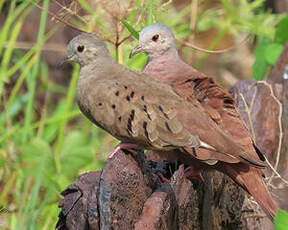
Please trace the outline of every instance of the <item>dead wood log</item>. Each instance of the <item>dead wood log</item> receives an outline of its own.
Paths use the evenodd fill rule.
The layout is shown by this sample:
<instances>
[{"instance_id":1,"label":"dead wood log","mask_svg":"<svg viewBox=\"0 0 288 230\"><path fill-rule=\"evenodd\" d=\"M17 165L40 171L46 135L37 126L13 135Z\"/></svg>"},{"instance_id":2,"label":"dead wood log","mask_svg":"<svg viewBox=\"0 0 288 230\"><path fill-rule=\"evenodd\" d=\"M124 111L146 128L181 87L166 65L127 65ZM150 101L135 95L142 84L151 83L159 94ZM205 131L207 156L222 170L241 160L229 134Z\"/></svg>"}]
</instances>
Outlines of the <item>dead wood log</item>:
<instances>
[{"instance_id":1,"label":"dead wood log","mask_svg":"<svg viewBox=\"0 0 288 230\"><path fill-rule=\"evenodd\" d=\"M184 167L182 164L179 168L173 175L170 183L162 182L152 171L161 169L164 173L169 174L168 164L160 164L146 160L144 154L140 153L136 156L119 151L115 158L108 160L103 170L84 174L79 177L76 183L69 185L62 194L64 198L59 204L62 210L59 215L59 220L57 224L57 229L75 229L79 230L83 229L121 229L125 230L134 229L160 230L191 229L241 229L241 208L243 203L244 197L242 190L235 185L230 179L218 172L210 172L204 174L205 184L198 183L192 184L184 175Z\"/></svg>"}]
</instances>

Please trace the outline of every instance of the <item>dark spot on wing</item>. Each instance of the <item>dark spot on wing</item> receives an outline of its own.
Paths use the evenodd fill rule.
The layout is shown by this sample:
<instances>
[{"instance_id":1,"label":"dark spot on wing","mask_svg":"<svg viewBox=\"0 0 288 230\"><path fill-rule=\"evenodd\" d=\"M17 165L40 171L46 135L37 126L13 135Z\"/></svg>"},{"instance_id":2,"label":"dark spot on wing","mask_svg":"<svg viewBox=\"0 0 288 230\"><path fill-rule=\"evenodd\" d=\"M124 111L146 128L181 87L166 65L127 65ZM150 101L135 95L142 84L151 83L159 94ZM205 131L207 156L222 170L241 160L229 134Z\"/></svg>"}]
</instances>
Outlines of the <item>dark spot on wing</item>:
<instances>
[{"instance_id":1,"label":"dark spot on wing","mask_svg":"<svg viewBox=\"0 0 288 230\"><path fill-rule=\"evenodd\" d=\"M266 158L265 157L261 152L257 146L253 143L253 146L257 154L260 159L260 160L265 161L266 161Z\"/></svg>"},{"instance_id":2,"label":"dark spot on wing","mask_svg":"<svg viewBox=\"0 0 288 230\"><path fill-rule=\"evenodd\" d=\"M200 86L200 84L202 81L202 79L196 79L194 80L195 86L194 85L195 89L199 84Z\"/></svg>"},{"instance_id":3,"label":"dark spot on wing","mask_svg":"<svg viewBox=\"0 0 288 230\"><path fill-rule=\"evenodd\" d=\"M144 100L144 96L142 94L141 98L143 102Z\"/></svg>"},{"instance_id":4,"label":"dark spot on wing","mask_svg":"<svg viewBox=\"0 0 288 230\"><path fill-rule=\"evenodd\" d=\"M149 114L148 115L147 106L145 104L143 107L143 110L146 114L149 120L151 120L151 118Z\"/></svg>"},{"instance_id":5,"label":"dark spot on wing","mask_svg":"<svg viewBox=\"0 0 288 230\"><path fill-rule=\"evenodd\" d=\"M265 168L265 166L263 165L261 165L252 161L241 156L239 156L240 158L254 166L258 168Z\"/></svg>"},{"instance_id":6,"label":"dark spot on wing","mask_svg":"<svg viewBox=\"0 0 288 230\"><path fill-rule=\"evenodd\" d=\"M129 134L133 133L132 132L132 123L130 119L128 119L127 128L128 135Z\"/></svg>"},{"instance_id":7,"label":"dark spot on wing","mask_svg":"<svg viewBox=\"0 0 288 230\"><path fill-rule=\"evenodd\" d=\"M114 108L115 110L116 106L114 104L111 106L113 110Z\"/></svg>"},{"instance_id":8,"label":"dark spot on wing","mask_svg":"<svg viewBox=\"0 0 288 230\"><path fill-rule=\"evenodd\" d=\"M161 111L165 118L169 119L168 115L164 112L162 106L160 104L158 107L160 111Z\"/></svg>"},{"instance_id":9,"label":"dark spot on wing","mask_svg":"<svg viewBox=\"0 0 288 230\"><path fill-rule=\"evenodd\" d=\"M171 128L170 128L168 123L166 122L165 121L165 125L168 131L171 132L172 132Z\"/></svg>"},{"instance_id":10,"label":"dark spot on wing","mask_svg":"<svg viewBox=\"0 0 288 230\"><path fill-rule=\"evenodd\" d=\"M122 118L120 115L118 118L118 119L121 123Z\"/></svg>"},{"instance_id":11,"label":"dark spot on wing","mask_svg":"<svg viewBox=\"0 0 288 230\"><path fill-rule=\"evenodd\" d=\"M127 102L128 101L130 101L130 96L128 94L126 97Z\"/></svg>"},{"instance_id":12,"label":"dark spot on wing","mask_svg":"<svg viewBox=\"0 0 288 230\"><path fill-rule=\"evenodd\" d=\"M128 119L127 126L128 133L131 134L132 132L132 122L134 119L135 114L135 110L131 110L130 115Z\"/></svg>"},{"instance_id":13,"label":"dark spot on wing","mask_svg":"<svg viewBox=\"0 0 288 230\"><path fill-rule=\"evenodd\" d=\"M130 116L131 119L133 122L135 114L135 110L133 109L132 111L131 109Z\"/></svg>"},{"instance_id":14,"label":"dark spot on wing","mask_svg":"<svg viewBox=\"0 0 288 230\"><path fill-rule=\"evenodd\" d=\"M224 98L224 103L227 104L234 104L234 100L230 98L226 98L225 100Z\"/></svg>"},{"instance_id":15,"label":"dark spot on wing","mask_svg":"<svg viewBox=\"0 0 288 230\"><path fill-rule=\"evenodd\" d=\"M195 148L192 148L193 155L196 157L197 156Z\"/></svg>"},{"instance_id":16,"label":"dark spot on wing","mask_svg":"<svg viewBox=\"0 0 288 230\"><path fill-rule=\"evenodd\" d=\"M147 122L144 121L143 124L144 133L147 139L149 139L149 137L147 129Z\"/></svg>"},{"instance_id":17,"label":"dark spot on wing","mask_svg":"<svg viewBox=\"0 0 288 230\"><path fill-rule=\"evenodd\" d=\"M131 98L133 98L135 93L134 92L133 90L130 95Z\"/></svg>"},{"instance_id":18,"label":"dark spot on wing","mask_svg":"<svg viewBox=\"0 0 288 230\"><path fill-rule=\"evenodd\" d=\"M124 87L126 90L128 88L125 84Z\"/></svg>"},{"instance_id":19,"label":"dark spot on wing","mask_svg":"<svg viewBox=\"0 0 288 230\"><path fill-rule=\"evenodd\" d=\"M101 101L100 103L98 103L99 106L103 106L102 105Z\"/></svg>"},{"instance_id":20,"label":"dark spot on wing","mask_svg":"<svg viewBox=\"0 0 288 230\"><path fill-rule=\"evenodd\" d=\"M119 91L116 91L115 94L117 96L119 96Z\"/></svg>"},{"instance_id":21,"label":"dark spot on wing","mask_svg":"<svg viewBox=\"0 0 288 230\"><path fill-rule=\"evenodd\" d=\"M184 82L187 83L188 83L194 80L192 79L188 79Z\"/></svg>"}]
</instances>

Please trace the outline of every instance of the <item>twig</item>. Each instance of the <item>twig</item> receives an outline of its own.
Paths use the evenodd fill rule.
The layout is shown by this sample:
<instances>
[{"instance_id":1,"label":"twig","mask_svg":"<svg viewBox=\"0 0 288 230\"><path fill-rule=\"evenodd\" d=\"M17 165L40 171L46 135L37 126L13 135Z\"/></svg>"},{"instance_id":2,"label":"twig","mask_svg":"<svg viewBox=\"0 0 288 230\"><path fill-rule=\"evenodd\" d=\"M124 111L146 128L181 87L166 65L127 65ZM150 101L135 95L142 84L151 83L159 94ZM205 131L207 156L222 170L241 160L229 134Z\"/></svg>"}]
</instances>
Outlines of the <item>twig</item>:
<instances>
[{"instance_id":1,"label":"twig","mask_svg":"<svg viewBox=\"0 0 288 230\"><path fill-rule=\"evenodd\" d=\"M38 8L46 12L52 17L53 17L67 26L73 29L83 33L87 33L88 32L81 29L78 28L72 24L64 20L55 14L48 10L45 10L43 7L36 3L31 1L32 0L28 0L31 2ZM115 42L105 36L99 31L96 32L106 41L112 44L115 44ZM95 32L94 29L93 32Z\"/></svg>"},{"instance_id":2,"label":"twig","mask_svg":"<svg viewBox=\"0 0 288 230\"><path fill-rule=\"evenodd\" d=\"M253 124L252 119L250 115L250 111L251 112L249 107L246 102L246 101L242 93L239 93L240 97L243 102L245 109L247 113L249 124L252 136L252 138L255 142L255 134Z\"/></svg>"},{"instance_id":3,"label":"twig","mask_svg":"<svg viewBox=\"0 0 288 230\"><path fill-rule=\"evenodd\" d=\"M50 15L50 16L55 18L56 19L60 22L61 22L66 25L75 30L86 33L87 32L78 28L72 24L64 20L55 14L50 11L45 9L37 3L30 0L29 0L31 3L35 5L35 6L43 11L44 11Z\"/></svg>"},{"instance_id":4,"label":"twig","mask_svg":"<svg viewBox=\"0 0 288 230\"><path fill-rule=\"evenodd\" d=\"M188 42L194 41L193 40L195 36L195 30L196 22L198 7L198 0L192 0L191 6L190 19L190 32L188 38ZM189 52L189 55L188 60L192 62L193 54L194 54L193 52Z\"/></svg>"},{"instance_id":5,"label":"twig","mask_svg":"<svg viewBox=\"0 0 288 230\"><path fill-rule=\"evenodd\" d=\"M271 186L272 184L271 183L272 181L275 177L275 175L281 179L286 185L288 185L288 181L283 178L277 171L278 165L279 165L280 155L282 144L283 129L282 126L282 106L281 102L277 99L270 84L269 84L265 81L259 81L257 82L251 86L255 89L251 102L250 109L246 102L242 93L239 94L244 104L247 114L249 122L250 128L251 126L251 131L253 139L256 140L255 138L256 138L254 129L251 116L250 115L252 108L253 108L257 92L257 87L254 87L258 84L262 84L269 88L270 93L269 97L270 95L278 105L279 107L278 126L279 124L279 141L276 156L276 161L274 167L272 165L266 157L266 160L268 165L271 169L273 173L269 178L267 185Z\"/></svg>"},{"instance_id":6,"label":"twig","mask_svg":"<svg viewBox=\"0 0 288 230\"><path fill-rule=\"evenodd\" d=\"M216 54L223 53L230 51L236 48L245 43L249 40L250 36L251 35L247 35L244 40L239 43L225 49L217 50L209 50L202 48L201 48L186 41L178 39L177 40L179 43L187 47L192 48L196 50L208 53Z\"/></svg>"},{"instance_id":7,"label":"twig","mask_svg":"<svg viewBox=\"0 0 288 230\"><path fill-rule=\"evenodd\" d=\"M261 83L268 87L270 91L270 95L275 101L278 104L279 108L278 124L279 126L279 140L277 152L275 166L274 164L274 168L271 168L274 173L276 172L276 176L278 174L280 176L276 170L277 170L280 158L280 153L282 145L282 138L283 134L282 123L282 109L283 111L282 105L279 100L278 100L274 94L273 90L270 84L269 84L265 81L260 81L256 83L258 84ZM269 181L270 183L272 179L270 179ZM284 178L283 180L285 181Z\"/></svg>"},{"instance_id":8,"label":"twig","mask_svg":"<svg viewBox=\"0 0 288 230\"><path fill-rule=\"evenodd\" d=\"M190 33L189 40L190 42L193 39L194 35L195 28L196 24L197 13L198 9L198 0L192 0L191 7L192 5L191 9L190 18L190 31L193 33Z\"/></svg>"},{"instance_id":9,"label":"twig","mask_svg":"<svg viewBox=\"0 0 288 230\"><path fill-rule=\"evenodd\" d=\"M168 0L168 1L164 3L160 6L160 10L163 11L165 7L166 7L172 3L174 1L172 0Z\"/></svg>"},{"instance_id":10,"label":"twig","mask_svg":"<svg viewBox=\"0 0 288 230\"><path fill-rule=\"evenodd\" d=\"M253 108L257 92L257 87L254 87L258 84L262 84L269 88L270 94L270 95L278 105L279 107L278 126L279 124L279 141L276 156L276 161L274 167L272 165L266 157L266 160L268 165L271 169L273 173L272 174L267 182L267 186L272 186L271 182L275 177L279 178L287 185L288 185L288 181L283 178L277 171L278 165L279 165L280 155L282 144L283 129L282 126L282 105L278 99L276 97L270 84L269 84L265 81L258 81L249 88L254 88L254 92L252 98L250 107L248 106L242 93L239 93L240 97L243 102L245 109L247 113L249 124L253 140L256 141L256 138L252 120L251 116L250 116L252 108Z\"/></svg>"},{"instance_id":11,"label":"twig","mask_svg":"<svg viewBox=\"0 0 288 230\"><path fill-rule=\"evenodd\" d=\"M131 34L127 36L117 43L119 43L119 45L120 45L128 39L132 37L132 34Z\"/></svg>"},{"instance_id":12,"label":"twig","mask_svg":"<svg viewBox=\"0 0 288 230\"><path fill-rule=\"evenodd\" d=\"M131 0L129 3L128 7L127 7L125 12L123 16L121 16L125 18L129 15L128 14L133 8L136 0Z\"/></svg>"},{"instance_id":13,"label":"twig","mask_svg":"<svg viewBox=\"0 0 288 230\"><path fill-rule=\"evenodd\" d=\"M61 7L61 9L64 9L65 10L70 14L75 16L85 23L87 26L88 24L88 23L85 19L75 12L68 7L64 6L56 0L53 1L57 4L57 5ZM70 5L70 6L72 5L74 1L72 1Z\"/></svg>"},{"instance_id":14,"label":"twig","mask_svg":"<svg viewBox=\"0 0 288 230\"><path fill-rule=\"evenodd\" d=\"M41 50L45 51L49 51L56 52L65 53L66 51L66 47L63 43L63 45L61 45L54 43L47 43L41 46ZM15 42L14 46L14 50L16 48L20 49L24 49L24 50L33 48L35 45L35 44L28 42ZM8 43L6 42L4 42L3 46L5 49L8 45Z\"/></svg>"}]
</instances>

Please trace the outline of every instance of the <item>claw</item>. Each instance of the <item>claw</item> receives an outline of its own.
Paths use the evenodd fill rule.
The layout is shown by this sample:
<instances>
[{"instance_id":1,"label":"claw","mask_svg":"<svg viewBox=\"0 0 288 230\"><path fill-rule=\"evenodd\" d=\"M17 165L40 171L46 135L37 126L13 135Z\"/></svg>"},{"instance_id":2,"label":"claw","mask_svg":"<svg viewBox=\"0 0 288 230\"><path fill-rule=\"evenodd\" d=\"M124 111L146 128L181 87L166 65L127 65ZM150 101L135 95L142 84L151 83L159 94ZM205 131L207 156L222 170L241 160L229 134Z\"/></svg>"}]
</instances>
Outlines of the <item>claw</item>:
<instances>
[{"instance_id":1,"label":"claw","mask_svg":"<svg viewBox=\"0 0 288 230\"><path fill-rule=\"evenodd\" d=\"M186 178L191 179L201 179L199 180L203 183L205 183L205 181L201 173L202 172L200 172L196 169L191 166L187 167L184 171L184 175L185 173Z\"/></svg>"},{"instance_id":2,"label":"claw","mask_svg":"<svg viewBox=\"0 0 288 230\"><path fill-rule=\"evenodd\" d=\"M161 181L164 183L167 182L165 183L170 183L170 181L166 178L165 177L162 173L158 172L157 174Z\"/></svg>"},{"instance_id":3,"label":"claw","mask_svg":"<svg viewBox=\"0 0 288 230\"><path fill-rule=\"evenodd\" d=\"M121 143L119 144L115 147L113 151L108 154L108 158L111 159L115 154L117 152L120 150L123 150L124 149L136 154L138 153L133 149L140 149L139 145L130 143Z\"/></svg>"}]
</instances>

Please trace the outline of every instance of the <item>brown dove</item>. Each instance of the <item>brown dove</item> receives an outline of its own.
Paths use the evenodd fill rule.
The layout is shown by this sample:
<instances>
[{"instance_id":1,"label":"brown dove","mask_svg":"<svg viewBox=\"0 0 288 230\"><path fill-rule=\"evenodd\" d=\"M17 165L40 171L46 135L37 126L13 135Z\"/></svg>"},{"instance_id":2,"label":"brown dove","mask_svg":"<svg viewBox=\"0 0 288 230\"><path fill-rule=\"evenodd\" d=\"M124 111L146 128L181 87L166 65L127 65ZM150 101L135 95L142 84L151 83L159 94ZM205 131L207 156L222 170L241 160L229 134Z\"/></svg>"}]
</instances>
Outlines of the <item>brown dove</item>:
<instances>
[{"instance_id":1,"label":"brown dove","mask_svg":"<svg viewBox=\"0 0 288 230\"><path fill-rule=\"evenodd\" d=\"M264 160L265 158L256 146L250 135L248 130L240 116L235 105L235 102L231 95L214 82L212 78L206 76L181 60L178 54L174 34L168 26L156 23L144 28L140 33L139 43L131 52L130 57L140 52L145 52L148 56L148 61L146 66L144 72L155 77L171 87L180 97L191 104L195 105L195 100L200 103L206 114L213 120L214 124L226 133L231 139L244 148L246 152L255 159ZM197 172L200 167L217 169L223 172L229 176L238 184L254 197L254 198L270 218L274 218L278 208L262 179L263 172L252 164L238 163L242 160L238 158L231 158L230 155L224 155L213 151L202 149L196 149L198 159L203 160L215 159L221 161L212 167L206 164L200 164L194 160L190 162ZM162 157L171 156L175 158L175 154L164 152L158 152ZM191 123L191 132L198 127Z\"/></svg>"}]
</instances>

